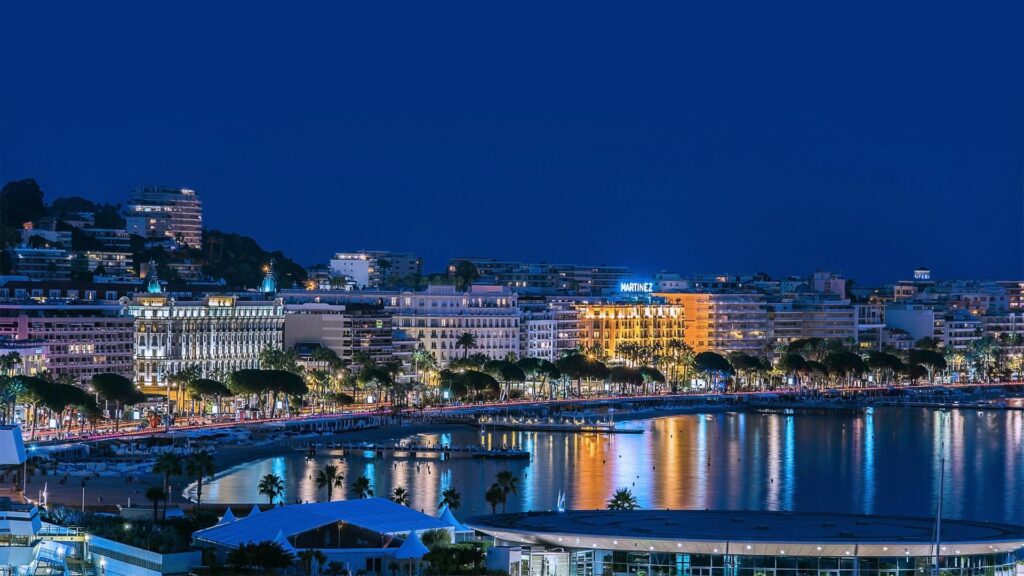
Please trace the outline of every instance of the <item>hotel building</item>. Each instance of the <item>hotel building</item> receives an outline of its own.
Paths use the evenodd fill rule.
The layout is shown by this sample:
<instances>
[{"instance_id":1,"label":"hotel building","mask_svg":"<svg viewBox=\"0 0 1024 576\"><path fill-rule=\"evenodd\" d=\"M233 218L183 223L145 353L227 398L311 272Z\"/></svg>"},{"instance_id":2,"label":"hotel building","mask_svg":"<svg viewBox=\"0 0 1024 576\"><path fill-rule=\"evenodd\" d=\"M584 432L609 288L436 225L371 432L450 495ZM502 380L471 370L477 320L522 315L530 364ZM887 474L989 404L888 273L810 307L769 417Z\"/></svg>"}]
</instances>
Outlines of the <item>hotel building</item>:
<instances>
[{"instance_id":1,"label":"hotel building","mask_svg":"<svg viewBox=\"0 0 1024 576\"><path fill-rule=\"evenodd\" d=\"M129 233L149 239L171 239L193 248L201 248L203 224L202 217L202 204L196 193L190 189L159 186L141 186L133 190L125 208L126 228Z\"/></svg>"},{"instance_id":2,"label":"hotel building","mask_svg":"<svg viewBox=\"0 0 1024 576\"><path fill-rule=\"evenodd\" d=\"M121 305L114 303L48 303L0 302L0 336L16 340L31 340L44 342L46 346L45 368L57 376L69 376L82 385L87 384L93 375L108 372L130 377L133 369L133 319L125 314Z\"/></svg>"},{"instance_id":3,"label":"hotel building","mask_svg":"<svg viewBox=\"0 0 1024 576\"><path fill-rule=\"evenodd\" d=\"M444 367L452 360L467 354L480 353L494 359L502 359L511 353L518 356L520 352L520 314L517 294L505 286L473 285L465 292L458 292L454 286L435 286L421 292L403 292L396 296L393 323L394 329L403 331L436 356L440 367ZM464 351L455 344L462 333L473 334L476 346Z\"/></svg>"},{"instance_id":4,"label":"hotel building","mask_svg":"<svg viewBox=\"0 0 1024 576\"><path fill-rule=\"evenodd\" d=\"M666 303L616 302L594 303L582 302L577 304L579 315L579 342L585 347L599 347L611 358L617 357L619 347L626 343L647 346L666 346L670 340L683 340L685 335L684 313L682 305Z\"/></svg>"},{"instance_id":5,"label":"hotel building","mask_svg":"<svg viewBox=\"0 0 1024 576\"><path fill-rule=\"evenodd\" d=\"M685 340L696 352L713 351L720 353L743 352L754 355L762 355L769 340L769 329L765 295L757 293L700 293L692 292L674 293L669 292L655 294L667 303L680 306L686 319Z\"/></svg>"},{"instance_id":6,"label":"hotel building","mask_svg":"<svg viewBox=\"0 0 1024 576\"><path fill-rule=\"evenodd\" d=\"M146 392L166 391L167 377L191 366L198 367L202 376L208 378L221 378L235 370L260 368L260 352L268 347L280 349L283 343L284 305L280 300L262 301L244 301L229 295L210 296L198 301L179 301L161 292L137 295L127 306L128 313L134 320L134 363L136 383Z\"/></svg>"}]
</instances>

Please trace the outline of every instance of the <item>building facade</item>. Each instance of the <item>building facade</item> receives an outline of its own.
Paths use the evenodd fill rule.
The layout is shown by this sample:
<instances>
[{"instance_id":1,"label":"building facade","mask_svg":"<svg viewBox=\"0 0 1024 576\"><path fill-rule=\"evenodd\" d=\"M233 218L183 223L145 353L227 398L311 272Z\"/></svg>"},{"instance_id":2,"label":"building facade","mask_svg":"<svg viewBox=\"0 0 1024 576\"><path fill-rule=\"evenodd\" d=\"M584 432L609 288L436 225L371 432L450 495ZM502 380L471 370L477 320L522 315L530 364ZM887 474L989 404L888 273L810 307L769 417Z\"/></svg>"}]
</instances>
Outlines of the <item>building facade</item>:
<instances>
[{"instance_id":1,"label":"building facade","mask_svg":"<svg viewBox=\"0 0 1024 576\"><path fill-rule=\"evenodd\" d=\"M520 314L517 295L510 288L499 286L473 285L465 292L457 291L454 286L431 286L423 292L403 292L397 296L393 324L396 330L402 331L436 356L440 367L446 366L449 362L466 354L481 353L493 359L501 359L511 354L520 356ZM456 345L463 332L472 335L475 344L467 350Z\"/></svg>"},{"instance_id":2,"label":"building facade","mask_svg":"<svg viewBox=\"0 0 1024 576\"><path fill-rule=\"evenodd\" d=\"M531 357L554 361L578 347L579 343L579 311L569 302L553 300L541 297L521 296L518 301L521 313L520 326L520 356Z\"/></svg>"},{"instance_id":3,"label":"building facade","mask_svg":"<svg viewBox=\"0 0 1024 576\"><path fill-rule=\"evenodd\" d=\"M361 289L369 288L374 289L384 287L388 285L401 283L402 279L419 276L422 272L422 261L416 254L384 251L337 252L330 262L330 271L333 276L343 276L349 278Z\"/></svg>"},{"instance_id":4,"label":"building facade","mask_svg":"<svg viewBox=\"0 0 1024 576\"><path fill-rule=\"evenodd\" d=\"M375 363L383 363L392 360L394 356L392 329L392 318L382 305L364 304L349 304L306 303L285 305L284 347L312 348L317 346L332 349L346 366L353 364L358 353L366 353Z\"/></svg>"},{"instance_id":5,"label":"building facade","mask_svg":"<svg viewBox=\"0 0 1024 576\"><path fill-rule=\"evenodd\" d=\"M269 347L279 349L283 346L284 306L280 300L262 301L243 301L228 295L211 296L195 301L178 301L164 293L137 295L127 306L128 313L134 320L134 366L136 383L146 392L165 392L167 385L167 377L195 365L204 378L223 378L233 370L260 368L260 352Z\"/></svg>"},{"instance_id":6,"label":"building facade","mask_svg":"<svg viewBox=\"0 0 1024 576\"><path fill-rule=\"evenodd\" d=\"M195 191L189 189L147 185L135 188L131 193L125 209L126 227L129 233L149 239L171 239L193 248L200 248L202 244L203 221L202 216L202 203Z\"/></svg>"},{"instance_id":7,"label":"building facade","mask_svg":"<svg viewBox=\"0 0 1024 576\"><path fill-rule=\"evenodd\" d=\"M579 343L586 348L599 348L610 358L619 358L620 347L624 344L665 348L671 340L683 340L685 336L684 312L681 305L667 303L616 302L594 303L580 302L577 306L579 314Z\"/></svg>"},{"instance_id":8,"label":"building facade","mask_svg":"<svg viewBox=\"0 0 1024 576\"><path fill-rule=\"evenodd\" d=\"M685 331L685 340L696 352L713 351L720 353L742 352L754 355L762 355L769 341L766 295L758 293L701 293L693 292L656 294L668 303L681 306L686 320Z\"/></svg>"},{"instance_id":9,"label":"building facade","mask_svg":"<svg viewBox=\"0 0 1024 576\"><path fill-rule=\"evenodd\" d=\"M45 368L57 376L69 376L84 387L93 375L109 372L131 377L133 369L133 319L125 314L121 305L114 303L45 303L8 302L0 304L0 336L18 340L36 340L46 343L46 355Z\"/></svg>"}]
</instances>

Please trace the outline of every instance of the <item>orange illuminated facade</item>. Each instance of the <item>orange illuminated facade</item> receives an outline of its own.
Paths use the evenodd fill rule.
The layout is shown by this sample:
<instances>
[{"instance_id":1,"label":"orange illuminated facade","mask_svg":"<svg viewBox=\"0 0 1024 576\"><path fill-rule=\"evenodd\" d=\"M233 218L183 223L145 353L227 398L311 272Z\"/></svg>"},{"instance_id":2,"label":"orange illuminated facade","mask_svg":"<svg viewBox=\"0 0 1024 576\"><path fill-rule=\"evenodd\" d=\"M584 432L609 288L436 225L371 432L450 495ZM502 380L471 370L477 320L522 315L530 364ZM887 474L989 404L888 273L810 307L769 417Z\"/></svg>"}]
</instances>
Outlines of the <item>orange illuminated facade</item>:
<instances>
[{"instance_id":1,"label":"orange illuminated facade","mask_svg":"<svg viewBox=\"0 0 1024 576\"><path fill-rule=\"evenodd\" d=\"M652 304L629 302L620 303L587 303L578 305L580 326L579 341L585 347L599 346L610 358L617 358L617 348L625 343L647 346L666 346L670 340L684 339L684 319L682 307L674 304Z\"/></svg>"},{"instance_id":2,"label":"orange illuminated facade","mask_svg":"<svg viewBox=\"0 0 1024 576\"><path fill-rule=\"evenodd\" d=\"M768 320L765 295L756 293L658 293L656 297L663 298L665 302L682 308L686 318L684 341L697 352L712 351L721 353L740 352L751 354L762 354L768 342Z\"/></svg>"}]
</instances>

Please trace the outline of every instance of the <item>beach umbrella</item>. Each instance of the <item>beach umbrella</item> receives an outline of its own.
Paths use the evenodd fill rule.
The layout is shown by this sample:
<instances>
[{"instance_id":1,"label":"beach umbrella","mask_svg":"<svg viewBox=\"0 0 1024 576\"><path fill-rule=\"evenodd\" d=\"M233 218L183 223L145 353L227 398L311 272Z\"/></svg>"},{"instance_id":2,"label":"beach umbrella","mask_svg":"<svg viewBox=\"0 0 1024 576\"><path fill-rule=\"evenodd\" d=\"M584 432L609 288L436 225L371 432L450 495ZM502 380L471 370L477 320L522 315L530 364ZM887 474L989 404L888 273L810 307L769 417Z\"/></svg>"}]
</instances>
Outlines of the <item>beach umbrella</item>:
<instances>
[{"instance_id":1,"label":"beach umbrella","mask_svg":"<svg viewBox=\"0 0 1024 576\"><path fill-rule=\"evenodd\" d=\"M235 521L236 519L230 507L228 507L225 512L223 516L218 520L218 525L225 524Z\"/></svg>"}]
</instances>

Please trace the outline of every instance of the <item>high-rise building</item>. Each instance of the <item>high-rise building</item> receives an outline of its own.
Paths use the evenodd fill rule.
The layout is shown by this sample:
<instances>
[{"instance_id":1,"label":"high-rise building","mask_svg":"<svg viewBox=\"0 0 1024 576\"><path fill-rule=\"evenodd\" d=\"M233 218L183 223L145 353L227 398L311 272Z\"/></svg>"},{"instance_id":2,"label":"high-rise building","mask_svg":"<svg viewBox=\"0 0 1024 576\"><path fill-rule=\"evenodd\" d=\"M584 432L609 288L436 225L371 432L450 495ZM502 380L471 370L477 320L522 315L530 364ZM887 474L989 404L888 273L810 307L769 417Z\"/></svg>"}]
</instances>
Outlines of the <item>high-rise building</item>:
<instances>
[{"instance_id":1,"label":"high-rise building","mask_svg":"<svg viewBox=\"0 0 1024 576\"><path fill-rule=\"evenodd\" d=\"M343 276L349 278L359 288L380 288L392 285L400 285L407 279L420 276L422 272L422 260L414 254L384 251L337 252L330 262L330 271L333 276Z\"/></svg>"},{"instance_id":2,"label":"high-rise building","mask_svg":"<svg viewBox=\"0 0 1024 576\"><path fill-rule=\"evenodd\" d=\"M204 378L224 378L234 370L260 368L260 352L269 347L279 349L283 346L284 306L280 300L262 300L244 301L229 295L212 295L198 301L179 301L153 288L153 292L136 296L126 308L134 321L134 362L136 382L145 392L166 392L167 377L195 365Z\"/></svg>"},{"instance_id":3,"label":"high-rise building","mask_svg":"<svg viewBox=\"0 0 1024 576\"><path fill-rule=\"evenodd\" d=\"M108 372L130 377L133 369L133 319L125 314L121 305L116 303L57 303L0 302L0 335L17 340L37 340L46 343L45 368L57 376L69 376L82 385L87 384L93 375Z\"/></svg>"},{"instance_id":4,"label":"high-rise building","mask_svg":"<svg viewBox=\"0 0 1024 576\"><path fill-rule=\"evenodd\" d=\"M414 339L437 358L440 367L444 367L452 360L467 354L481 353L493 359L503 359L510 353L520 355L520 341L518 295L505 286L472 285L466 292L457 291L454 286L434 286L421 292L402 292L397 298L393 322L394 327ZM473 338L473 345L467 349L458 345L459 337L468 332Z\"/></svg>"},{"instance_id":5,"label":"high-rise building","mask_svg":"<svg viewBox=\"0 0 1024 576\"><path fill-rule=\"evenodd\" d=\"M768 343L768 320L765 295L758 293L729 293L687 292L675 293L670 292L656 294L668 303L681 306L685 317L685 340L696 352L711 351L720 353L743 352L754 355L763 355Z\"/></svg>"},{"instance_id":6,"label":"high-rise building","mask_svg":"<svg viewBox=\"0 0 1024 576\"><path fill-rule=\"evenodd\" d=\"M682 305L666 303L614 302L594 303L582 302L576 305L579 312L579 343L585 347L598 347L611 358L619 358L621 346L626 343L647 346L667 348L668 343L673 340L683 340L685 335L684 311Z\"/></svg>"},{"instance_id":7,"label":"high-rise building","mask_svg":"<svg viewBox=\"0 0 1024 576\"><path fill-rule=\"evenodd\" d=\"M151 239L171 239L193 248L200 248L202 244L203 221L201 200L193 190L160 186L142 186L133 190L125 209L126 226L129 233Z\"/></svg>"}]
</instances>

